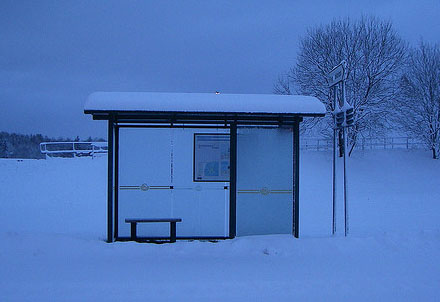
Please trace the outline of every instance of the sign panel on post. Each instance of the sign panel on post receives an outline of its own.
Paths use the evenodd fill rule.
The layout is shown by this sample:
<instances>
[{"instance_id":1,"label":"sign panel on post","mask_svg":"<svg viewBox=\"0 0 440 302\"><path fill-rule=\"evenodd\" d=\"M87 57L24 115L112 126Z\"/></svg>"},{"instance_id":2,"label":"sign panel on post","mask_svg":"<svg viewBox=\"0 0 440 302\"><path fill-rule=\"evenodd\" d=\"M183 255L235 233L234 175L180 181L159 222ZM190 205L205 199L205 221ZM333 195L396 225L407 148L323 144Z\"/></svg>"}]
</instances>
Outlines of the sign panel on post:
<instances>
[{"instance_id":1,"label":"sign panel on post","mask_svg":"<svg viewBox=\"0 0 440 302\"><path fill-rule=\"evenodd\" d=\"M344 68L342 64L340 64L332 70L329 74L329 87L331 87L342 81L344 76Z\"/></svg>"},{"instance_id":2,"label":"sign panel on post","mask_svg":"<svg viewBox=\"0 0 440 302\"><path fill-rule=\"evenodd\" d=\"M204 182L208 181L215 182L228 182L230 175L230 136L222 134L194 134L194 181Z\"/></svg>"}]
</instances>

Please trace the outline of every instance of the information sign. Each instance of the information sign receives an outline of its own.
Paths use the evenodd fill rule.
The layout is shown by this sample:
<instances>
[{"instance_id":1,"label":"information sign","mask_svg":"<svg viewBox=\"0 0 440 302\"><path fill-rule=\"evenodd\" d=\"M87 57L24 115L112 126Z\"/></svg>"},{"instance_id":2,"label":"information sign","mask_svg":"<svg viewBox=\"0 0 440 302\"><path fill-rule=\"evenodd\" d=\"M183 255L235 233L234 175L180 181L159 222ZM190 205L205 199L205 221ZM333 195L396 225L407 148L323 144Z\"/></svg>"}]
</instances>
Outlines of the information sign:
<instances>
[{"instance_id":1,"label":"information sign","mask_svg":"<svg viewBox=\"0 0 440 302\"><path fill-rule=\"evenodd\" d=\"M205 182L228 182L230 174L230 136L227 134L194 134L194 181Z\"/></svg>"},{"instance_id":2,"label":"information sign","mask_svg":"<svg viewBox=\"0 0 440 302\"><path fill-rule=\"evenodd\" d=\"M343 81L344 73L344 68L342 64L340 64L332 70L329 74L329 87L331 87L337 84L342 81Z\"/></svg>"}]
</instances>

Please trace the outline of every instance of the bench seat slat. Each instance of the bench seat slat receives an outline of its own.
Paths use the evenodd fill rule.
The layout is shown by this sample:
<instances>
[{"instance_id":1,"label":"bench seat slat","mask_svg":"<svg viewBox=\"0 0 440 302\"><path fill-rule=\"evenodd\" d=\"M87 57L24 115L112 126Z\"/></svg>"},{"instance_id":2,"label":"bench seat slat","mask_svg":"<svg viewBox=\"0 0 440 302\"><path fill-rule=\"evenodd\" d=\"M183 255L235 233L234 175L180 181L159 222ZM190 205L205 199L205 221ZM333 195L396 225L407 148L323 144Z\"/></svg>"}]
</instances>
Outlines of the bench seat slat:
<instances>
[{"instance_id":1,"label":"bench seat slat","mask_svg":"<svg viewBox=\"0 0 440 302\"><path fill-rule=\"evenodd\" d=\"M180 218L152 218L150 219L125 219L125 222L128 223L140 223L157 222L180 222L183 220Z\"/></svg>"}]
</instances>

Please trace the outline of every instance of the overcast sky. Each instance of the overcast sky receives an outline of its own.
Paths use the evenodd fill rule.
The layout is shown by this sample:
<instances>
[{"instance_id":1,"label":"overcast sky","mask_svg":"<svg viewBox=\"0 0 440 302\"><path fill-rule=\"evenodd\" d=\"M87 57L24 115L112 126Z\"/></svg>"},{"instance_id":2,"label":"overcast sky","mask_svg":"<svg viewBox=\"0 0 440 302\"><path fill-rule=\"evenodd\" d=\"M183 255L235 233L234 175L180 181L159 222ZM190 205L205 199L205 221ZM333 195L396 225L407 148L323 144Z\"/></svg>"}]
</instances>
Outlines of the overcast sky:
<instances>
[{"instance_id":1,"label":"overcast sky","mask_svg":"<svg viewBox=\"0 0 440 302\"><path fill-rule=\"evenodd\" d=\"M0 130L27 134L40 133L51 136L76 137L105 136L105 123L92 120L83 114L83 107L88 95L94 91L212 92L235 93L271 93L277 76L294 63L299 39L309 27L330 22L334 18L349 16L355 18L363 14L375 15L393 21L396 30L413 45L421 39L436 43L440 43L440 1L386 1L382 0L352 1L154 1L39 1L0 0Z\"/></svg>"}]
</instances>

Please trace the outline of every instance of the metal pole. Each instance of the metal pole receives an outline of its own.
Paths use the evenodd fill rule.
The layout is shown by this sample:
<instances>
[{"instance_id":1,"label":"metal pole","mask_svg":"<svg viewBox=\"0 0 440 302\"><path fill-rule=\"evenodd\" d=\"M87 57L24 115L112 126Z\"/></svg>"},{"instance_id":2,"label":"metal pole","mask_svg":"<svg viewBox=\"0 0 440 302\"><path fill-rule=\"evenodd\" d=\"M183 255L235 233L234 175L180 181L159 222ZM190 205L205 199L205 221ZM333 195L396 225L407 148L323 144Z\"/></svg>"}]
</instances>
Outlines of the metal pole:
<instances>
[{"instance_id":1,"label":"metal pole","mask_svg":"<svg viewBox=\"0 0 440 302\"><path fill-rule=\"evenodd\" d=\"M347 197L347 184L346 167L347 145L347 128L345 124L343 127L343 166L344 196L344 210L345 232L345 236L349 235L348 234L349 229L348 224L348 218ZM344 107L346 105L345 80L345 76L342 82L342 95Z\"/></svg>"},{"instance_id":2,"label":"metal pole","mask_svg":"<svg viewBox=\"0 0 440 302\"><path fill-rule=\"evenodd\" d=\"M337 129L333 129L333 196L332 194L333 202L333 209L332 234L336 234L336 133Z\"/></svg>"},{"instance_id":3,"label":"metal pole","mask_svg":"<svg viewBox=\"0 0 440 302\"><path fill-rule=\"evenodd\" d=\"M346 165L346 161L347 137L347 131L345 126L343 129L344 151L343 156L343 170L344 190L344 210L345 230L345 236L349 235L348 234L349 227L348 226L348 216L347 197L347 186Z\"/></svg>"},{"instance_id":4,"label":"metal pole","mask_svg":"<svg viewBox=\"0 0 440 302\"><path fill-rule=\"evenodd\" d=\"M336 163L337 145L336 141L337 137L337 129L335 128L333 130L333 202L332 207L333 205L333 211L332 234L335 235L337 230L336 225ZM335 111L337 105L336 86L334 86L333 89L333 106L332 110ZM337 127L336 126L336 118L335 114L333 115L334 121L334 127Z\"/></svg>"}]
</instances>

